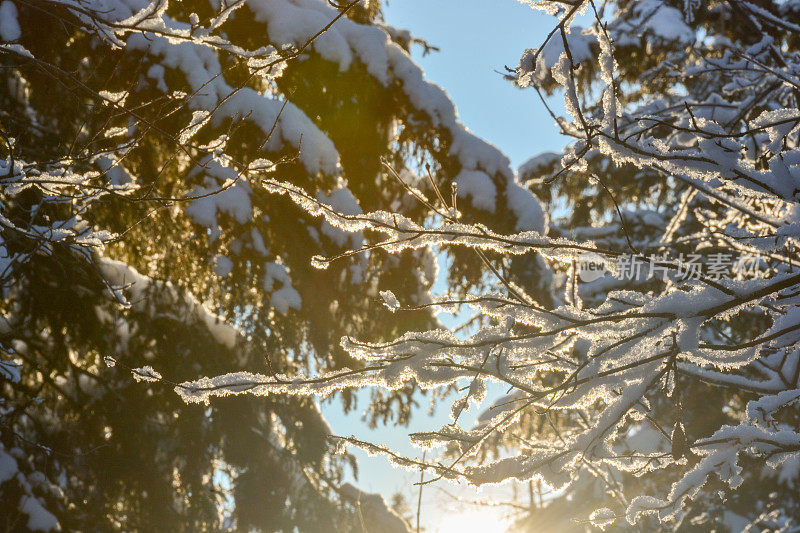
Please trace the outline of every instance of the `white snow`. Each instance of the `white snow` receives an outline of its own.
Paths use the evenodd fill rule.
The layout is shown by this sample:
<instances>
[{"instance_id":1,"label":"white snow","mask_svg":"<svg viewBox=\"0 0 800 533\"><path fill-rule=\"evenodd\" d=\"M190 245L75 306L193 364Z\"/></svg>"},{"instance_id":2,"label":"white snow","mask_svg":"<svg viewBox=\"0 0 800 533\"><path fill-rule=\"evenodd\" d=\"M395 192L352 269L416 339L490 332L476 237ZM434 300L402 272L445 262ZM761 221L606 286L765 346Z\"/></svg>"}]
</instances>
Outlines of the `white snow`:
<instances>
[{"instance_id":1,"label":"white snow","mask_svg":"<svg viewBox=\"0 0 800 533\"><path fill-rule=\"evenodd\" d=\"M277 310L281 314L286 315L290 309L300 310L302 305L302 300L298 291L292 286L290 277L288 271L284 265L272 262L267 262L264 267L264 277L262 283L264 289L267 293L271 293L270 298L270 306ZM281 284L280 288L275 288L275 281Z\"/></svg>"},{"instance_id":2,"label":"white snow","mask_svg":"<svg viewBox=\"0 0 800 533\"><path fill-rule=\"evenodd\" d=\"M181 292L168 282L157 282L141 274L132 267L122 262L103 257L99 265L101 271L110 284L124 290L130 294L130 302L133 307L140 310L154 312L150 299L155 297L172 299L179 307L183 305L185 314L182 318L189 323L197 321L205 325L209 332L219 343L228 347L234 347L241 333L236 328L230 325L221 317L211 312L191 294Z\"/></svg>"},{"instance_id":3,"label":"white snow","mask_svg":"<svg viewBox=\"0 0 800 533\"><path fill-rule=\"evenodd\" d=\"M22 35L18 20L18 14L16 6L12 0L3 0L0 4L0 39L9 42L19 40Z\"/></svg>"},{"instance_id":4,"label":"white snow","mask_svg":"<svg viewBox=\"0 0 800 533\"><path fill-rule=\"evenodd\" d=\"M244 224L252 219L252 206L250 198L252 191L251 187L245 182L237 179L235 171L227 167L223 167L215 162L210 162L207 171L214 172L216 180L208 176L205 181L205 186L199 186L192 189L188 194L189 198L194 198L185 209L186 214L192 218L195 223L204 226L210 230L210 241L215 241L222 232L218 217L218 213L224 213L240 224Z\"/></svg>"},{"instance_id":5,"label":"white snow","mask_svg":"<svg viewBox=\"0 0 800 533\"><path fill-rule=\"evenodd\" d=\"M140 382L157 382L162 379L162 375L150 366L144 366L137 368L133 369L132 374L135 381Z\"/></svg>"},{"instance_id":6,"label":"white snow","mask_svg":"<svg viewBox=\"0 0 800 533\"><path fill-rule=\"evenodd\" d=\"M341 184L328 195L320 191L316 198L323 204L333 209L337 212L343 215L361 215L363 212L357 200L350 190L345 185ZM360 232L347 232L333 226L326 220L320 228L320 231L327 236L340 247L349 246L353 248L358 248L364 242Z\"/></svg>"},{"instance_id":7,"label":"white snow","mask_svg":"<svg viewBox=\"0 0 800 533\"><path fill-rule=\"evenodd\" d=\"M392 291L384 290L379 293L385 305L390 311L394 312L401 307L396 297Z\"/></svg>"},{"instance_id":8,"label":"white snow","mask_svg":"<svg viewBox=\"0 0 800 533\"><path fill-rule=\"evenodd\" d=\"M485 172L478 170L463 170L454 179L458 186L457 191L458 196L462 198L469 198L475 207L494 213L496 206L496 188L492 180Z\"/></svg>"},{"instance_id":9,"label":"white snow","mask_svg":"<svg viewBox=\"0 0 800 533\"><path fill-rule=\"evenodd\" d=\"M662 0L641 0L635 4L634 11L639 18L631 24L641 32L648 31L667 41L678 41L684 43L694 42L695 36L694 32L684 21L684 17L680 10L668 5Z\"/></svg>"},{"instance_id":10,"label":"white snow","mask_svg":"<svg viewBox=\"0 0 800 533\"><path fill-rule=\"evenodd\" d=\"M20 503L20 510L24 513L28 515L27 527L31 530L36 531L51 531L59 528L59 523L55 516L44 508L37 498L32 496L24 495Z\"/></svg>"},{"instance_id":11,"label":"white snow","mask_svg":"<svg viewBox=\"0 0 800 533\"><path fill-rule=\"evenodd\" d=\"M11 455L6 452L4 448L0 444L0 484L12 479L18 473L18 466L16 460Z\"/></svg>"},{"instance_id":12,"label":"white snow","mask_svg":"<svg viewBox=\"0 0 800 533\"><path fill-rule=\"evenodd\" d=\"M559 153L546 151L530 158L520 165L517 172L521 180L526 180L539 173L544 168L557 164L561 159L562 155Z\"/></svg>"}]
</instances>

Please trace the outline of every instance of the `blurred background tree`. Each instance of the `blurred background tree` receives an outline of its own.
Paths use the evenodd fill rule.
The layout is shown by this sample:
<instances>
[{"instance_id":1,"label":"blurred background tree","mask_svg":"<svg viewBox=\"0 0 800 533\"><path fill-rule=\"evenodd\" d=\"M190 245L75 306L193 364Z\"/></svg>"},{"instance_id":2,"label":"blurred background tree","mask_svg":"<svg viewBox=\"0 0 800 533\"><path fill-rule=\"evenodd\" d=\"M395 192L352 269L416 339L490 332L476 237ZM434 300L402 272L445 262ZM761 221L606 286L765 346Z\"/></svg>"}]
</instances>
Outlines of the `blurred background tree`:
<instances>
[{"instance_id":1,"label":"blurred background tree","mask_svg":"<svg viewBox=\"0 0 800 533\"><path fill-rule=\"evenodd\" d=\"M343 473L356 464L327 441L329 430L314 401L294 398L222 398L203 406L185 406L167 386L137 387L127 371L105 366L106 356L127 367L157 366L167 379L178 381L235 369L284 375L359 366L338 345L344 335L381 339L437 324L431 312L422 311L393 316L378 305L378 287L392 289L407 302L426 303L437 272L437 259L430 250L391 255L375 249L321 271L309 267L314 255L333 255L370 242L370 234L348 234L310 217L287 200L260 191L259 180L274 176L301 186L332 207L350 213L386 208L423 221L437 213L415 197L415 188L432 198L436 187L449 196L451 180L458 183L462 209L471 220L490 220L496 212L512 214L494 222L507 230L543 227L546 221L537 201L519 186L505 156L461 127L446 93L426 81L407 54L414 38L383 23L379 2L329 4L318 0L53 2L4 0L0 5L0 61L7 80L0 88L3 172L0 235L3 255L0 399L0 513L6 530L26 529L180 531L233 529L271 531L361 529L354 492L340 489ZM406 422L419 392L413 383L396 392L374 392L368 415L372 421ZM480 281L485 266L471 254L460 259L450 277L463 292ZM342 393L344 409L355 407L355 396ZM545 287L547 279L527 276L528 283Z\"/></svg>"}]
</instances>

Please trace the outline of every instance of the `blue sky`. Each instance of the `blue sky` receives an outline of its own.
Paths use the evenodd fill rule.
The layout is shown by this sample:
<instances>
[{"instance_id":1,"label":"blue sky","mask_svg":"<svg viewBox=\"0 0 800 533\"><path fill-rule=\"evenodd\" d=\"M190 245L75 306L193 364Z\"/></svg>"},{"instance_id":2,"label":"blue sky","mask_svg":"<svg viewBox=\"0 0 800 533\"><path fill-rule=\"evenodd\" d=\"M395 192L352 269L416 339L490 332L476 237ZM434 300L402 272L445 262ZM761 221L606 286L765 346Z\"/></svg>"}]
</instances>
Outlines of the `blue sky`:
<instances>
[{"instance_id":1,"label":"blue sky","mask_svg":"<svg viewBox=\"0 0 800 533\"><path fill-rule=\"evenodd\" d=\"M440 48L440 52L423 57L418 47L413 56L424 69L428 78L445 88L458 108L463 123L480 136L496 145L509 156L515 166L543 150L560 150L564 143L551 118L533 90L519 90L496 73L504 71L504 66L515 67L524 49L538 47L552 28L554 19L515 0L389 0L385 10L387 23L399 28L409 29L413 34Z\"/></svg>"},{"instance_id":2,"label":"blue sky","mask_svg":"<svg viewBox=\"0 0 800 533\"><path fill-rule=\"evenodd\" d=\"M423 57L418 46L413 56L424 69L428 80L436 82L448 92L458 109L462 122L478 135L499 147L516 167L530 157L546 150L560 150L565 141L533 90L518 90L500 75L506 65L514 67L524 49L539 46L554 23L553 19L514 0L389 0L385 12L387 24L404 29L440 48L440 52ZM353 435L368 441L388 445L408 456L417 457L422 454L408 443L408 432L436 429L449 422L449 407L445 404L429 417L425 401L415 415L409 428L381 428L371 431L360 419L361 413L342 414L336 402L322 407L336 435ZM419 474L395 469L383 458L357 454L360 462L359 486L364 490L382 493L387 497L396 492L405 493L411 507L415 507L417 488L412 484L419 480ZM426 487L421 523L430 532L445 532L458 529L458 514L448 509L453 502L437 487ZM446 484L439 487L468 499L480 498L480 494L462 487ZM459 515L474 526L478 516ZM461 421L473 419L479 413L473 409ZM368 394L363 394L360 407L365 408ZM482 494L486 498L497 490Z\"/></svg>"}]
</instances>

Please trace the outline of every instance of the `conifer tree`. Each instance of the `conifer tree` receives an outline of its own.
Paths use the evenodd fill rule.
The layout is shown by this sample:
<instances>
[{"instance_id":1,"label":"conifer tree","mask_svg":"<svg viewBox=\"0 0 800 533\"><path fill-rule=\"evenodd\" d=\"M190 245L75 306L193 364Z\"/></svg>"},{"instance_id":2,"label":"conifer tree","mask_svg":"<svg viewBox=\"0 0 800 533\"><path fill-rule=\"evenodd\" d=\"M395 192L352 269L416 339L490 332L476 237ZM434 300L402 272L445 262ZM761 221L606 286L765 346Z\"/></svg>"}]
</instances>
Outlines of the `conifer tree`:
<instances>
[{"instance_id":1,"label":"conifer tree","mask_svg":"<svg viewBox=\"0 0 800 533\"><path fill-rule=\"evenodd\" d=\"M265 180L278 178L301 188L326 207L352 216L382 208L424 219L438 215L416 197L457 184L466 215L480 221L502 211L508 231L543 228L545 217L537 201L519 185L504 155L463 128L446 93L427 81L408 55L411 37L384 24L377 2L328 3L320 0L153 0L3 0L0 4L0 60L8 82L0 86L2 309L0 373L0 511L7 529L186 531L233 529L318 531L340 523L342 530L361 530L367 507L378 528L402 530L406 524L382 502L340 481L352 459L328 440L328 428L314 400L292 397L219 399L204 406L187 406L165 385L145 387L135 381L183 380L235 370L285 377L364 366L339 347L342 335L384 338L437 325L426 306L437 264L430 249L388 255L381 250L346 258L324 271L310 267L315 255L336 255L370 242L370 232L340 230L264 189ZM412 381L397 390L376 393L370 412L373 420L407 420L417 387ZM380 287L424 308L398 318L375 307ZM482 267L465 265L456 278L465 287L479 279ZM342 402L352 408L354 397L344 392Z\"/></svg>"}]
</instances>

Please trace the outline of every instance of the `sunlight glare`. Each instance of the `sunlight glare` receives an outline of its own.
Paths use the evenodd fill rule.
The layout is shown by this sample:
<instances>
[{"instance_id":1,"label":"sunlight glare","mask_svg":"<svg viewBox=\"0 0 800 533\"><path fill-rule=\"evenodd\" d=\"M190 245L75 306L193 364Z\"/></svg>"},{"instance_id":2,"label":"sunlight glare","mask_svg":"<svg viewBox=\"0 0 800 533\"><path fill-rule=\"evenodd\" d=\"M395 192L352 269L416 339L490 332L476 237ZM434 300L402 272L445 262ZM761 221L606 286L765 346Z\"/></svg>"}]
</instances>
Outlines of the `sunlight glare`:
<instances>
[{"instance_id":1,"label":"sunlight glare","mask_svg":"<svg viewBox=\"0 0 800 533\"><path fill-rule=\"evenodd\" d=\"M493 509L487 508L485 509L475 509L464 512L453 511L447 512L436 530L437 533L501 533L505 531L509 525L508 520L504 518Z\"/></svg>"}]
</instances>

